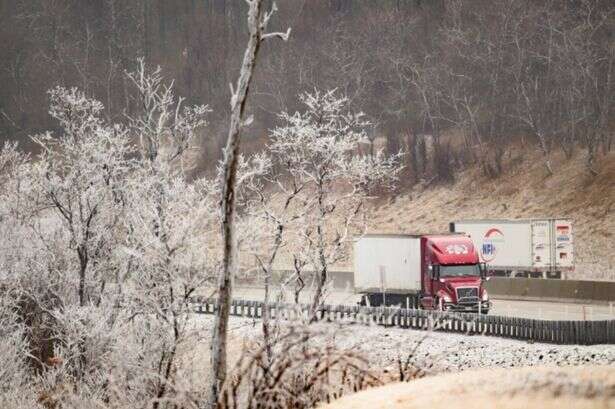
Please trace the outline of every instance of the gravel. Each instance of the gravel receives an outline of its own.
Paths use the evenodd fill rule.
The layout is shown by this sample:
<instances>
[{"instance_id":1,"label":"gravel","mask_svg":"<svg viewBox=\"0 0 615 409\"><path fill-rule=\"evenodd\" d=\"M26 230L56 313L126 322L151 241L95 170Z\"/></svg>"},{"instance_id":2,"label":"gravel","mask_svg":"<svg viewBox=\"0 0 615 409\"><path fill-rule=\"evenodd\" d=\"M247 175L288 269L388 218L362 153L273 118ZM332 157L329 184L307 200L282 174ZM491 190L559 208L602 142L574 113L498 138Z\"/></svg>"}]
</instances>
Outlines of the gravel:
<instances>
[{"instance_id":1,"label":"gravel","mask_svg":"<svg viewBox=\"0 0 615 409\"><path fill-rule=\"evenodd\" d=\"M615 365L615 345L600 345L586 346L545 344L476 335L467 335L394 328L386 328L381 326L343 325L319 323L314 326L323 334L313 342L333 343L340 348L362 353L374 368L389 371L397 371L399 358L405 360L411 355L410 362L417 367L424 368L428 374L455 372L478 368L505 368L552 365L561 366L596 365ZM230 323L231 338L236 341L240 339L253 339L261 334L260 322L249 319L232 317ZM196 325L208 331L213 317L209 315L196 315Z\"/></svg>"},{"instance_id":2,"label":"gravel","mask_svg":"<svg viewBox=\"0 0 615 409\"><path fill-rule=\"evenodd\" d=\"M387 328L372 326L343 331L348 334L336 338L336 343L341 347L362 351L374 364L384 368L396 368L398 356L404 359L413 354L412 362L418 367L429 368L429 373L454 372L477 368L508 368L525 366L550 365L564 366L575 365L615 365L615 345L602 345L586 346L545 344L476 335L472 336L466 335Z\"/></svg>"}]
</instances>

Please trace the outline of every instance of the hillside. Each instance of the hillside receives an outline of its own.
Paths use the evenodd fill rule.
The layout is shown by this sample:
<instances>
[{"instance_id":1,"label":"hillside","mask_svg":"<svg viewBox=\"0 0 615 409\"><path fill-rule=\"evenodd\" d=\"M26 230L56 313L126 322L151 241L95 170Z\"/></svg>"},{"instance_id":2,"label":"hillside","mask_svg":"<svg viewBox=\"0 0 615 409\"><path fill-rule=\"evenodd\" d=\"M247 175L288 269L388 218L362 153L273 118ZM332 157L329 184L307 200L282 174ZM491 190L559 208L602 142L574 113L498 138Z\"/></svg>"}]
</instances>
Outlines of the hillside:
<instances>
[{"instance_id":1,"label":"hillside","mask_svg":"<svg viewBox=\"0 0 615 409\"><path fill-rule=\"evenodd\" d=\"M571 160L566 160L561 152L553 152L552 157L555 175L547 177L539 152L516 148L506 155L506 173L500 177L492 180L485 178L476 167L461 172L454 184L431 187L418 186L408 192L399 194L388 200L381 200L373 205L368 232L435 232L447 231L449 221L464 218L500 218L567 217L574 219L576 271L567 278L584 279L615 280L615 255L613 247L615 243L615 152L600 157L596 166L600 173L596 178L589 175L584 166L584 152L578 151Z\"/></svg>"}]
</instances>

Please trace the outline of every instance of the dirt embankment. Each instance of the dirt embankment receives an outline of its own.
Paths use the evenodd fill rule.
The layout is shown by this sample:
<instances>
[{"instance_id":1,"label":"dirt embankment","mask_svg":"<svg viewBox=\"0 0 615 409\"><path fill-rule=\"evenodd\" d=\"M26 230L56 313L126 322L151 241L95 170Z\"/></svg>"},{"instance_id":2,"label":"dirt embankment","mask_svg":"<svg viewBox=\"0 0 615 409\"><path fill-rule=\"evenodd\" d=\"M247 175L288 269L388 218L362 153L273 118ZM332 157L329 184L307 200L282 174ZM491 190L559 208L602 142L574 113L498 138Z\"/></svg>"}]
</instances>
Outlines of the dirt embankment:
<instances>
[{"instance_id":1,"label":"dirt embankment","mask_svg":"<svg viewBox=\"0 0 615 409\"><path fill-rule=\"evenodd\" d=\"M406 383L391 384L350 395L321 408L326 409L356 409L371 408L403 409L410 408L451 409L472 407L479 408L509 408L546 409L615 408L615 368L607 366L594 367L569 367L565 368L543 367L471 371L435 377L429 377Z\"/></svg>"},{"instance_id":2,"label":"dirt embankment","mask_svg":"<svg viewBox=\"0 0 615 409\"><path fill-rule=\"evenodd\" d=\"M419 183L411 189L403 188L386 198L378 199L369 205L367 214L368 232L389 233L418 233L447 232L451 221L462 219L474 219L501 218L506 219L560 217L573 218L573 227L575 259L575 271L566 275L568 279L615 281L615 152L599 157L594 167L600 173L593 177L585 167L585 151L577 150L572 159L566 159L561 152L553 152L550 158L555 173L551 176L547 175L541 154L535 150L512 147L504 157L504 172L499 178L487 178L476 165L459 173L454 183L426 185ZM292 267L291 246L279 253L276 264L278 269L288 269ZM352 267L352 252L350 248L346 259L332 268L349 271ZM409 186L412 181L400 180L400 186Z\"/></svg>"},{"instance_id":3,"label":"dirt embankment","mask_svg":"<svg viewBox=\"0 0 615 409\"><path fill-rule=\"evenodd\" d=\"M506 171L500 178L488 179L476 168L469 169L459 174L454 184L420 187L373 204L369 227L370 231L387 232L438 232L447 231L449 222L457 219L478 218L510 218L565 217L574 219L576 271L567 277L571 279L615 280L615 152L601 157L597 164L598 176L591 176L584 166L584 152L578 151L572 159L566 160L560 152L551 154L555 175L547 176L542 158L537 152L517 149L506 155Z\"/></svg>"}]
</instances>

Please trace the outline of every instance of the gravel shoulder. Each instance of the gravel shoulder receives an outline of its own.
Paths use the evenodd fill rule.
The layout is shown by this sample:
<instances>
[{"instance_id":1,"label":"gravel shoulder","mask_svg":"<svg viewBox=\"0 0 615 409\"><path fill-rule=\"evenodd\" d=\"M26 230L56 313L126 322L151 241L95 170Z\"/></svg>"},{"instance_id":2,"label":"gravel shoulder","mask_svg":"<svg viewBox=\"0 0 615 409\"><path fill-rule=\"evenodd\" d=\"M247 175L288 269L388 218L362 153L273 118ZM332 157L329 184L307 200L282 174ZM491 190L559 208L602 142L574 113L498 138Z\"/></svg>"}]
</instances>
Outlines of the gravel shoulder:
<instances>
[{"instance_id":1,"label":"gravel shoulder","mask_svg":"<svg viewBox=\"0 0 615 409\"><path fill-rule=\"evenodd\" d=\"M372 327L349 329L347 334L338 338L336 343L343 348L352 348L366 354L372 362L377 363L381 367L392 371L396 369L398 357L407 358L409 353L414 355L412 360L417 367L426 368L428 373L455 372L478 368L509 368L527 366L552 365L562 366L595 364L600 365L615 365L615 345L602 345L586 346L545 344L476 335L469 335L409 330L371 326Z\"/></svg>"},{"instance_id":2,"label":"gravel shoulder","mask_svg":"<svg viewBox=\"0 0 615 409\"><path fill-rule=\"evenodd\" d=\"M319 342L324 345L333 343L337 348L349 350L359 353L366 357L375 370L394 373L398 370L398 359L406 360L410 355L410 361L413 365L424 369L426 375L463 371L482 368L508 368L551 365L555 366L610 365L615 372L615 345L600 345L586 346L545 344L474 335L455 334L383 327L374 325L370 326L343 324L320 323L315 325L321 334L314 342ZM232 317L230 321L230 356L237 356L245 342L254 340L261 335L261 320ZM213 321L213 316L194 314L194 328L203 332L202 340L209 340L207 335ZM208 342L201 342L198 349L208 356Z\"/></svg>"}]
</instances>

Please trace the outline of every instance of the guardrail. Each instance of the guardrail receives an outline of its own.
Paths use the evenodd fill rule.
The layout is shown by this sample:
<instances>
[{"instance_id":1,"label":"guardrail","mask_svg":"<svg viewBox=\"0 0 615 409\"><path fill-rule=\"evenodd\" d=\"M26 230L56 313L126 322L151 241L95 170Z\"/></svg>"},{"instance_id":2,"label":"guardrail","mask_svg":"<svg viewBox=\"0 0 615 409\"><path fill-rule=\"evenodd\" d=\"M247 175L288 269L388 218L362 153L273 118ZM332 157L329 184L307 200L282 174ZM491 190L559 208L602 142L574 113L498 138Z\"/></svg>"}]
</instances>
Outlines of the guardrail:
<instances>
[{"instance_id":1,"label":"guardrail","mask_svg":"<svg viewBox=\"0 0 615 409\"><path fill-rule=\"evenodd\" d=\"M492 298L534 301L536 300L545 301L587 303L599 303L604 304L615 303L615 282L599 281L561 280L515 277L517 278L493 277L484 284ZM342 290L352 290L354 286L354 276L352 271L329 270L329 277L334 288ZM274 272L273 282L280 282L280 276L291 275L293 271L280 269ZM312 278L311 273L305 273L304 280L308 283Z\"/></svg>"},{"instance_id":2,"label":"guardrail","mask_svg":"<svg viewBox=\"0 0 615 409\"><path fill-rule=\"evenodd\" d=\"M615 320L599 321L562 321L542 320L462 313L456 313L388 307L365 307L354 305L321 305L317 311L317 319L342 323L351 323L368 325L375 324L404 328L478 334L547 343L588 345L601 344L615 344ZM307 304L294 304L282 303L265 305L262 301L234 300L231 305L231 316L261 318L264 308L270 308L270 317L284 319L309 318ZM194 296L190 301L195 304L195 313L214 314L216 307L216 299Z\"/></svg>"},{"instance_id":3,"label":"guardrail","mask_svg":"<svg viewBox=\"0 0 615 409\"><path fill-rule=\"evenodd\" d=\"M572 302L588 302L607 303L615 301L615 282L568 280L556 280L529 278L512 278L494 277L485 283L485 285L490 295L500 298L527 300L559 301Z\"/></svg>"}]
</instances>

